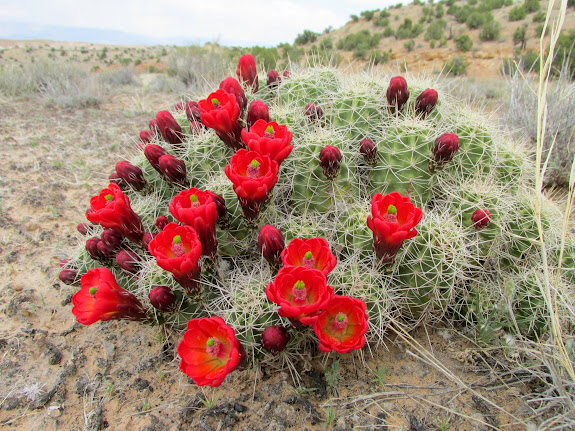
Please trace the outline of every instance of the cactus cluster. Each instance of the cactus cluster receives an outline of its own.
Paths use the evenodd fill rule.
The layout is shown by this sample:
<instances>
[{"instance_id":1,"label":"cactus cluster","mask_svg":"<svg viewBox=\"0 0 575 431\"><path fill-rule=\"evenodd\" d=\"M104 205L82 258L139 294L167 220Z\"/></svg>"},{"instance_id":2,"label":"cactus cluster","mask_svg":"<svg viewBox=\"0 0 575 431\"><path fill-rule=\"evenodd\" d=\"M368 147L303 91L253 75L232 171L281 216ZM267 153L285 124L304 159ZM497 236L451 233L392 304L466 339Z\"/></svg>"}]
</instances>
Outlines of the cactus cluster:
<instances>
[{"instance_id":1,"label":"cactus cluster","mask_svg":"<svg viewBox=\"0 0 575 431\"><path fill-rule=\"evenodd\" d=\"M269 244L288 244L296 238L325 238L338 263L327 277L336 294L357 298L366 304L368 320L367 343L382 343L391 320L401 322L409 328L448 316L473 326L488 339L504 331L531 337L541 336L547 329L543 299L536 284L544 276L533 194L534 168L526 152L491 125L484 116L467 108L429 81L413 77L392 79L379 71L350 73L327 67L292 69L289 73L268 75L268 85L258 85L257 79L245 84L245 101L230 80L221 84L231 95L235 91L241 113L239 122L219 131L205 126L216 120L201 118L200 109L206 100L178 104L170 113L182 129L164 134L155 131L167 129L159 124L143 134L138 153L129 160L142 172L131 172L121 161L116 171L133 210L143 222L137 233L147 246L123 240L124 257L113 259L81 247L65 265L67 281L72 282L90 269L106 264L115 275L118 283L135 296L155 321L181 328L192 318L219 316L232 328L252 359L267 357L260 338L268 326L283 334L281 340L266 340L263 345L281 345L286 357L314 338L310 329L288 329L289 321L278 314L276 305L266 297L266 287L274 278L280 260L278 254L264 260L260 228L279 230L283 238ZM216 194L217 222L216 234L217 250L200 258L201 274L196 286L186 288L160 266L146 248L152 237L175 221L169 209L174 197L191 187ZM248 110L254 117L276 122L292 134L293 151L279 165L276 184L269 187L266 200L247 210L226 167L238 149L243 152L245 134L250 131ZM393 258L383 259L374 252L374 234L367 223L374 195L396 192L407 197L423 214L415 236L405 240ZM550 270L558 266L562 215L552 201L543 202L544 242L551 255ZM112 235L96 224L81 224L81 232L102 242ZM563 254L564 265L573 268L573 244ZM558 281L565 286L573 282L572 268ZM164 121L168 114L160 112L155 121Z\"/></svg>"}]
</instances>

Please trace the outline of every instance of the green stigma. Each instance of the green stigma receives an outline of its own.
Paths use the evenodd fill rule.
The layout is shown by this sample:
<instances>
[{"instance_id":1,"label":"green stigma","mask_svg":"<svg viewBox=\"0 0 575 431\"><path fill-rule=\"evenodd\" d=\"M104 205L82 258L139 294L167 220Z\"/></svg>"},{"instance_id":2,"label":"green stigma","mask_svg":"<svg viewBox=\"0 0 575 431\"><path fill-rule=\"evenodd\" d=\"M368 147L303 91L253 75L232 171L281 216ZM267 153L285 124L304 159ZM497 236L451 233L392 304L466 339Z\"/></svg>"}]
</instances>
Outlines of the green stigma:
<instances>
[{"instance_id":1,"label":"green stigma","mask_svg":"<svg viewBox=\"0 0 575 431\"><path fill-rule=\"evenodd\" d=\"M206 344L209 348L210 347L214 346L215 342L214 338L211 338L207 340Z\"/></svg>"},{"instance_id":2,"label":"green stigma","mask_svg":"<svg viewBox=\"0 0 575 431\"><path fill-rule=\"evenodd\" d=\"M305 253L304 258L308 260L311 259L312 259L313 256L311 251L307 251L309 252Z\"/></svg>"},{"instance_id":3,"label":"green stigma","mask_svg":"<svg viewBox=\"0 0 575 431\"><path fill-rule=\"evenodd\" d=\"M388 214L397 214L397 208L393 205L389 205L387 211Z\"/></svg>"},{"instance_id":4,"label":"green stigma","mask_svg":"<svg viewBox=\"0 0 575 431\"><path fill-rule=\"evenodd\" d=\"M91 287L89 290L90 295L95 295L95 294L97 291L98 290L97 287Z\"/></svg>"},{"instance_id":5,"label":"green stigma","mask_svg":"<svg viewBox=\"0 0 575 431\"><path fill-rule=\"evenodd\" d=\"M177 244L181 243L181 236L179 235L177 235L173 237L173 243Z\"/></svg>"},{"instance_id":6,"label":"green stigma","mask_svg":"<svg viewBox=\"0 0 575 431\"><path fill-rule=\"evenodd\" d=\"M212 104L216 107L219 106L220 103L218 99L216 98L212 98L214 99L211 99Z\"/></svg>"},{"instance_id":7,"label":"green stigma","mask_svg":"<svg viewBox=\"0 0 575 431\"><path fill-rule=\"evenodd\" d=\"M255 159L251 161L250 165L254 168L258 168L259 166L259 162Z\"/></svg>"},{"instance_id":8,"label":"green stigma","mask_svg":"<svg viewBox=\"0 0 575 431\"><path fill-rule=\"evenodd\" d=\"M194 203L197 202L198 202L198 198L196 194L192 194L190 197L190 201Z\"/></svg>"},{"instance_id":9,"label":"green stigma","mask_svg":"<svg viewBox=\"0 0 575 431\"><path fill-rule=\"evenodd\" d=\"M305 284L302 280L298 280L294 285L294 288L300 290L304 289L305 288Z\"/></svg>"},{"instance_id":10,"label":"green stigma","mask_svg":"<svg viewBox=\"0 0 575 431\"><path fill-rule=\"evenodd\" d=\"M113 196L112 194L108 194L104 196L104 197L106 201L110 201L113 200Z\"/></svg>"},{"instance_id":11,"label":"green stigma","mask_svg":"<svg viewBox=\"0 0 575 431\"><path fill-rule=\"evenodd\" d=\"M346 315L342 313L339 313L337 317L337 321L339 322L343 322L346 318Z\"/></svg>"},{"instance_id":12,"label":"green stigma","mask_svg":"<svg viewBox=\"0 0 575 431\"><path fill-rule=\"evenodd\" d=\"M267 125L266 132L272 134L274 133L274 129L273 126L269 125L268 127Z\"/></svg>"}]
</instances>

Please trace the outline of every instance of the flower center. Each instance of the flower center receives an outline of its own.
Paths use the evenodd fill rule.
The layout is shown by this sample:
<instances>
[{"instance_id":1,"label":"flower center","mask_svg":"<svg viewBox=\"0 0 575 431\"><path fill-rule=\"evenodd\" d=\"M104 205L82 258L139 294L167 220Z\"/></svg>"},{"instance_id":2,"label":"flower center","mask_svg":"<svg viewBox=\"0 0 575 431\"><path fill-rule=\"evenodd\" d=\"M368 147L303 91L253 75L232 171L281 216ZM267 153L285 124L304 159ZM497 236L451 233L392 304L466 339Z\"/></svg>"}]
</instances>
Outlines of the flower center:
<instances>
[{"instance_id":1,"label":"flower center","mask_svg":"<svg viewBox=\"0 0 575 431\"><path fill-rule=\"evenodd\" d=\"M315 266L315 261L313 257L313 255L311 251L309 251L305 253L303 261L303 266L307 268L314 268Z\"/></svg>"},{"instance_id":2,"label":"flower center","mask_svg":"<svg viewBox=\"0 0 575 431\"><path fill-rule=\"evenodd\" d=\"M89 294L93 296L95 295L98 289L96 288L98 287L91 287L89 290Z\"/></svg>"},{"instance_id":3,"label":"flower center","mask_svg":"<svg viewBox=\"0 0 575 431\"><path fill-rule=\"evenodd\" d=\"M213 105L216 109L219 109L220 107L220 103L218 99L217 98L213 98L212 100L211 98L211 101Z\"/></svg>"},{"instance_id":4,"label":"flower center","mask_svg":"<svg viewBox=\"0 0 575 431\"><path fill-rule=\"evenodd\" d=\"M393 205L389 205L387 211L387 212L383 217L384 221L390 222L397 223L397 208Z\"/></svg>"},{"instance_id":5,"label":"flower center","mask_svg":"<svg viewBox=\"0 0 575 431\"><path fill-rule=\"evenodd\" d=\"M252 160L246 172L246 176L251 179L260 177L259 163L256 159Z\"/></svg>"},{"instance_id":6,"label":"flower center","mask_svg":"<svg viewBox=\"0 0 575 431\"><path fill-rule=\"evenodd\" d=\"M190 197L191 205L192 208L196 208L200 206L200 204L198 198L196 194L192 194Z\"/></svg>"},{"instance_id":7,"label":"flower center","mask_svg":"<svg viewBox=\"0 0 575 431\"><path fill-rule=\"evenodd\" d=\"M173 243L171 247L172 252L178 257L183 255L184 253L185 255L185 249L182 243L181 242L181 237L180 235L176 235L173 239Z\"/></svg>"},{"instance_id":8,"label":"flower center","mask_svg":"<svg viewBox=\"0 0 575 431\"><path fill-rule=\"evenodd\" d=\"M214 356L218 356L221 350L221 343L215 338L209 338L206 343L206 351L209 355Z\"/></svg>"},{"instance_id":9,"label":"flower center","mask_svg":"<svg viewBox=\"0 0 575 431\"><path fill-rule=\"evenodd\" d=\"M108 194L104 196L105 200L108 202L112 201L114 197L113 196L112 194Z\"/></svg>"},{"instance_id":10,"label":"flower center","mask_svg":"<svg viewBox=\"0 0 575 431\"><path fill-rule=\"evenodd\" d=\"M275 136L275 132L273 126L269 125L266 129L264 135L264 137L273 139Z\"/></svg>"},{"instance_id":11,"label":"flower center","mask_svg":"<svg viewBox=\"0 0 575 431\"><path fill-rule=\"evenodd\" d=\"M348 324L348 319L347 315L343 313L339 313L334 320L334 327L338 330L340 331L346 328Z\"/></svg>"},{"instance_id":12,"label":"flower center","mask_svg":"<svg viewBox=\"0 0 575 431\"><path fill-rule=\"evenodd\" d=\"M299 302L305 301L307 298L307 290L305 286L305 284L302 280L298 280L294 285L292 291L292 296L294 301Z\"/></svg>"}]
</instances>

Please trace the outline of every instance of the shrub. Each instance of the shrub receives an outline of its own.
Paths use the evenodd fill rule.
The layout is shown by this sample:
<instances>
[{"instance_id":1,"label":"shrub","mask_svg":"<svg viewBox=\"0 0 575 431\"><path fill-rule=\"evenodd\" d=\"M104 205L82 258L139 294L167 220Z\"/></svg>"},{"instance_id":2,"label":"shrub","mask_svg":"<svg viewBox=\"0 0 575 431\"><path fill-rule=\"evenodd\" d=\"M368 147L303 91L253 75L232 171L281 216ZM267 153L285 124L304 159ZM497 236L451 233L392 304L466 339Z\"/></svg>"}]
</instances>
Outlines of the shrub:
<instances>
[{"instance_id":1,"label":"shrub","mask_svg":"<svg viewBox=\"0 0 575 431\"><path fill-rule=\"evenodd\" d=\"M439 3L436 7L435 12L435 16L437 19L441 19L445 15L445 11L443 6L440 4Z\"/></svg>"},{"instance_id":2,"label":"shrub","mask_svg":"<svg viewBox=\"0 0 575 431\"><path fill-rule=\"evenodd\" d=\"M416 24L414 27L412 20L408 18L405 18L403 23L399 26L396 32L396 39L402 39L415 38L423 32L424 28L421 24Z\"/></svg>"},{"instance_id":3,"label":"shrub","mask_svg":"<svg viewBox=\"0 0 575 431\"><path fill-rule=\"evenodd\" d=\"M375 48L379 43L379 36L375 34L373 36L368 29L364 29L359 32L355 33L349 34L344 38L339 40L337 44L337 48L348 51L364 51L364 56L371 48Z\"/></svg>"},{"instance_id":4,"label":"shrub","mask_svg":"<svg viewBox=\"0 0 575 431\"><path fill-rule=\"evenodd\" d=\"M372 20L374 16L376 11L374 10L370 10L368 11L362 11L360 14L360 16L364 18L368 21L370 21Z\"/></svg>"},{"instance_id":5,"label":"shrub","mask_svg":"<svg viewBox=\"0 0 575 431\"><path fill-rule=\"evenodd\" d=\"M445 21L439 20L428 26L425 35L425 41L432 40L442 40L444 33L444 29L446 25Z\"/></svg>"},{"instance_id":6,"label":"shrub","mask_svg":"<svg viewBox=\"0 0 575 431\"><path fill-rule=\"evenodd\" d=\"M493 41L499 38L501 26L498 21L489 21L483 25L483 27L479 35L481 41Z\"/></svg>"},{"instance_id":7,"label":"shrub","mask_svg":"<svg viewBox=\"0 0 575 431\"><path fill-rule=\"evenodd\" d=\"M415 47L415 42L412 38L404 43L404 46L407 50L409 52L413 51L413 50Z\"/></svg>"},{"instance_id":8,"label":"shrub","mask_svg":"<svg viewBox=\"0 0 575 431\"><path fill-rule=\"evenodd\" d=\"M387 63L389 60L390 54L388 51L384 51L372 50L369 54L368 61L373 64L375 65Z\"/></svg>"},{"instance_id":9,"label":"shrub","mask_svg":"<svg viewBox=\"0 0 575 431\"><path fill-rule=\"evenodd\" d=\"M524 7L522 6L516 6L511 9L509 13L509 21L517 21L525 19L527 15L527 13Z\"/></svg>"},{"instance_id":10,"label":"shrub","mask_svg":"<svg viewBox=\"0 0 575 431\"><path fill-rule=\"evenodd\" d=\"M379 15L380 18L387 18L391 16L390 12L386 10L382 10Z\"/></svg>"},{"instance_id":11,"label":"shrub","mask_svg":"<svg viewBox=\"0 0 575 431\"><path fill-rule=\"evenodd\" d=\"M465 75L467 72L467 67L468 65L463 56L453 56L450 60L446 61L444 65L444 70L446 70L449 75L458 76Z\"/></svg>"},{"instance_id":12,"label":"shrub","mask_svg":"<svg viewBox=\"0 0 575 431\"><path fill-rule=\"evenodd\" d=\"M350 15L350 17L352 21L353 23L354 21L354 23L359 21L359 17L356 15Z\"/></svg>"},{"instance_id":13,"label":"shrub","mask_svg":"<svg viewBox=\"0 0 575 431\"><path fill-rule=\"evenodd\" d=\"M479 6L478 5L478 10L483 11L490 11L496 9L498 9L504 6L504 0L482 0Z\"/></svg>"},{"instance_id":14,"label":"shrub","mask_svg":"<svg viewBox=\"0 0 575 431\"><path fill-rule=\"evenodd\" d=\"M310 43L312 43L316 41L319 34L310 30L307 29L297 36L294 42L295 45L304 45Z\"/></svg>"},{"instance_id":15,"label":"shrub","mask_svg":"<svg viewBox=\"0 0 575 431\"><path fill-rule=\"evenodd\" d=\"M527 14L539 11L541 7L540 2L539 0L525 0L523 6Z\"/></svg>"},{"instance_id":16,"label":"shrub","mask_svg":"<svg viewBox=\"0 0 575 431\"><path fill-rule=\"evenodd\" d=\"M389 26L385 28L382 34L383 37L386 37L395 36L395 31Z\"/></svg>"},{"instance_id":17,"label":"shrub","mask_svg":"<svg viewBox=\"0 0 575 431\"><path fill-rule=\"evenodd\" d=\"M100 82L105 85L111 87L116 87L129 85L133 85L137 83L134 73L134 69L130 67L124 67L112 70L103 72L98 75Z\"/></svg>"},{"instance_id":18,"label":"shrub","mask_svg":"<svg viewBox=\"0 0 575 431\"><path fill-rule=\"evenodd\" d=\"M535 22L540 23L544 22L546 17L546 13L542 12L538 12L540 13L535 14L532 19L534 23Z\"/></svg>"},{"instance_id":19,"label":"shrub","mask_svg":"<svg viewBox=\"0 0 575 431\"><path fill-rule=\"evenodd\" d=\"M513 34L513 41L514 45L521 45L521 49L525 49L525 47L527 40L527 25L522 25L524 26L517 27Z\"/></svg>"},{"instance_id":20,"label":"shrub","mask_svg":"<svg viewBox=\"0 0 575 431\"><path fill-rule=\"evenodd\" d=\"M454 39L455 43L456 46L459 51L466 52L472 49L473 45L473 42L470 36L466 34L464 34Z\"/></svg>"},{"instance_id":21,"label":"shrub","mask_svg":"<svg viewBox=\"0 0 575 431\"><path fill-rule=\"evenodd\" d=\"M468 28L473 29L477 29L483 26L484 24L493 20L493 15L489 12L481 12L475 11L470 14L466 22Z\"/></svg>"},{"instance_id":22,"label":"shrub","mask_svg":"<svg viewBox=\"0 0 575 431\"><path fill-rule=\"evenodd\" d=\"M380 16L374 20L374 25L381 27L385 27L389 26L390 22L389 18Z\"/></svg>"}]
</instances>

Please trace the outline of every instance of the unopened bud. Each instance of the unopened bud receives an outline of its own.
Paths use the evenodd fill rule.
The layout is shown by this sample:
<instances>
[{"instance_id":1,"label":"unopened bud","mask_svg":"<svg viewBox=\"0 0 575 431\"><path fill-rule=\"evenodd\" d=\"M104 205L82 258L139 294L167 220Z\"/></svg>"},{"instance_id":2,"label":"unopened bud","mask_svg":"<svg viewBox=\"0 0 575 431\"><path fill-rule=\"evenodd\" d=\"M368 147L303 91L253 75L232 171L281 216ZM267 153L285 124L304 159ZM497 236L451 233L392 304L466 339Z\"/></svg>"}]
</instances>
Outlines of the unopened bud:
<instances>
[{"instance_id":1,"label":"unopened bud","mask_svg":"<svg viewBox=\"0 0 575 431\"><path fill-rule=\"evenodd\" d=\"M387 90L386 95L389 107L393 111L398 110L402 110L404 106L407 102L409 98L409 91L406 80L400 76L396 76L391 79L390 84Z\"/></svg>"},{"instance_id":2,"label":"unopened bud","mask_svg":"<svg viewBox=\"0 0 575 431\"><path fill-rule=\"evenodd\" d=\"M336 146L326 145L321 151L319 157L319 163L323 170L325 177L330 180L336 178L339 174L342 157L340 150Z\"/></svg>"},{"instance_id":3,"label":"unopened bud","mask_svg":"<svg viewBox=\"0 0 575 431\"><path fill-rule=\"evenodd\" d=\"M263 348L273 354L277 354L285 349L289 341L290 337L285 327L279 325L275 325L266 327L263 332L261 338L261 344Z\"/></svg>"},{"instance_id":4,"label":"unopened bud","mask_svg":"<svg viewBox=\"0 0 575 431\"><path fill-rule=\"evenodd\" d=\"M137 191L139 191L143 189L147 183L142 171L139 167L127 161L121 161L116 164L116 172L119 177L127 184Z\"/></svg>"},{"instance_id":5,"label":"unopened bud","mask_svg":"<svg viewBox=\"0 0 575 431\"><path fill-rule=\"evenodd\" d=\"M285 248L285 241L282 233L279 229L272 225L267 224L267 225L262 226L258 239L258 246L262 255L272 267L279 267L281 260L281 253Z\"/></svg>"},{"instance_id":6,"label":"unopened bud","mask_svg":"<svg viewBox=\"0 0 575 431\"><path fill-rule=\"evenodd\" d=\"M478 209L472 214L471 219L473 225L476 229L480 229L486 227L490 224L491 220L491 214L488 210L482 209Z\"/></svg>"},{"instance_id":7,"label":"unopened bud","mask_svg":"<svg viewBox=\"0 0 575 431\"><path fill-rule=\"evenodd\" d=\"M429 88L425 90L417 97L415 105L415 109L418 114L425 116L432 112L436 105L438 100L438 94L436 90Z\"/></svg>"},{"instance_id":8,"label":"unopened bud","mask_svg":"<svg viewBox=\"0 0 575 431\"><path fill-rule=\"evenodd\" d=\"M155 286L149 293L149 298L152 305L157 309L163 312L168 312L172 311L176 308L176 304L177 298L171 289L167 286Z\"/></svg>"},{"instance_id":9,"label":"unopened bud","mask_svg":"<svg viewBox=\"0 0 575 431\"><path fill-rule=\"evenodd\" d=\"M363 156L365 163L371 165L375 165L377 158L377 148L373 141L367 138L366 138L361 141L360 146L360 152Z\"/></svg>"},{"instance_id":10,"label":"unopened bud","mask_svg":"<svg viewBox=\"0 0 575 431\"><path fill-rule=\"evenodd\" d=\"M140 259L139 255L134 252L130 251L123 250L116 254L115 260L116 258L116 264L121 268L129 272L134 274L138 272L140 267L139 263L141 259Z\"/></svg>"}]
</instances>

